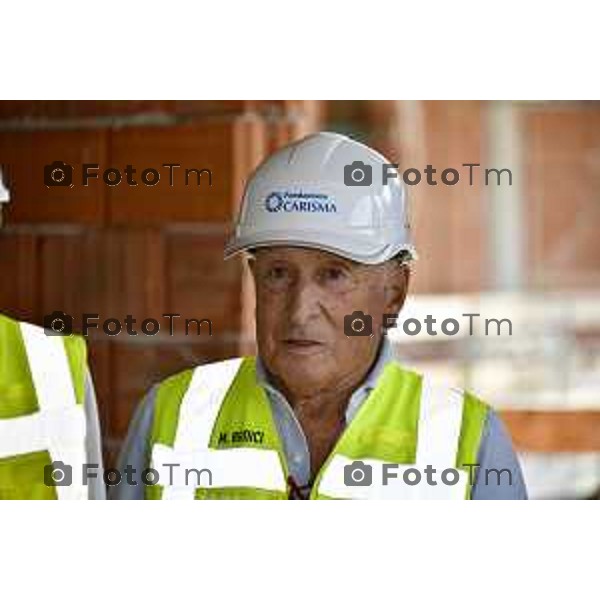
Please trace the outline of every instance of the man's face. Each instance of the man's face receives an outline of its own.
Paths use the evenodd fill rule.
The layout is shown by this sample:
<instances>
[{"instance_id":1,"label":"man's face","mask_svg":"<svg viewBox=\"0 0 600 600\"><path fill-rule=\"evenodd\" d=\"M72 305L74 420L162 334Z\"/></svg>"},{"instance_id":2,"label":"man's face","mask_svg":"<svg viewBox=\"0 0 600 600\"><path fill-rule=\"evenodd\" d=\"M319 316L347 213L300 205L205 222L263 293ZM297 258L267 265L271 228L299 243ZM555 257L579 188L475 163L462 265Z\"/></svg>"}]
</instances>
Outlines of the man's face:
<instances>
[{"instance_id":1,"label":"man's face","mask_svg":"<svg viewBox=\"0 0 600 600\"><path fill-rule=\"evenodd\" d=\"M312 395L317 392L354 389L364 379L376 356L382 336L381 326L383 314L398 313L405 298L408 274L406 269L394 264L372 266L359 264L324 251L291 247L258 249L251 263L256 289L256 307L257 337L259 353L266 367L283 391L298 396ZM373 317L373 336L346 336L344 328L344 316L359 310Z\"/></svg>"}]
</instances>

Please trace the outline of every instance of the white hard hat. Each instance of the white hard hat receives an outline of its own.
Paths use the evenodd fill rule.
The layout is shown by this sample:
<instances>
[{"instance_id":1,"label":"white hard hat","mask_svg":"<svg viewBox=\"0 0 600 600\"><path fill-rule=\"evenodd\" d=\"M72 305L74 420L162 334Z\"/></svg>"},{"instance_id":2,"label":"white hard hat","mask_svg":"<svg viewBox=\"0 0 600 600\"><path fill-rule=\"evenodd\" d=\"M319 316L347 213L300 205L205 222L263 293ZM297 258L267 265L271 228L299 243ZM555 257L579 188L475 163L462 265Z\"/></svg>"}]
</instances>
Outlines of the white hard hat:
<instances>
[{"instance_id":1,"label":"white hard hat","mask_svg":"<svg viewBox=\"0 0 600 600\"><path fill-rule=\"evenodd\" d=\"M306 137L281 149L266 159L254 172L247 183L234 233L226 246L225 259L243 250L272 246L296 246L321 249L361 263L378 264L386 261L405 251L412 259L417 257L411 238L406 193L395 169L389 167L390 176L384 184L383 167L390 162L376 151L341 134L321 132Z\"/></svg>"}]
</instances>

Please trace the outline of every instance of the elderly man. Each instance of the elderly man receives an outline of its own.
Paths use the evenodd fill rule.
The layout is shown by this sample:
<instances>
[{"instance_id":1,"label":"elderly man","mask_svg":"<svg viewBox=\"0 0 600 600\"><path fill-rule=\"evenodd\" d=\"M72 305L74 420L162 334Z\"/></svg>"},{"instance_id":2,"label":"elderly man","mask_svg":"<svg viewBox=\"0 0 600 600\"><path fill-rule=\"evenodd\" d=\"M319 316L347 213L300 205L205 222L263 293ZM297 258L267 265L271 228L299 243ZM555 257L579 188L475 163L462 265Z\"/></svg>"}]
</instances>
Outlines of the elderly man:
<instances>
[{"instance_id":1,"label":"elderly man","mask_svg":"<svg viewBox=\"0 0 600 600\"><path fill-rule=\"evenodd\" d=\"M178 499L399 498L479 499L527 497L518 461L500 421L488 406L468 392L440 388L427 378L402 367L394 358L384 330L405 302L409 279L408 262L416 255L411 241L404 191L398 179L388 176L385 157L342 135L319 132L276 152L259 167L247 185L235 232L226 250L226 257L245 251L256 287L256 324L258 356L199 366L173 376L152 389L135 414L120 460L120 471L130 470L132 477L115 488L116 498Z\"/></svg>"}]
</instances>

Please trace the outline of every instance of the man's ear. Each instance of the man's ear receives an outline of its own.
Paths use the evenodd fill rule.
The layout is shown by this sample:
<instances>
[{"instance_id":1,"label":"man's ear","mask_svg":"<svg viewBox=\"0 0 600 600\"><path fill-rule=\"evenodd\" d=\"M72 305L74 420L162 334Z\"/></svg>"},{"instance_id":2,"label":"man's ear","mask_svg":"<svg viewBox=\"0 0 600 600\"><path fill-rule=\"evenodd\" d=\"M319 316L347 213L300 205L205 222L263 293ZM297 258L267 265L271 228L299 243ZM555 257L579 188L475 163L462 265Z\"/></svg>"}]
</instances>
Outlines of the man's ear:
<instances>
[{"instance_id":1,"label":"man's ear","mask_svg":"<svg viewBox=\"0 0 600 600\"><path fill-rule=\"evenodd\" d=\"M398 314L404 305L408 290L410 275L409 265L396 263L389 266L386 278L385 291L386 313L391 314Z\"/></svg>"}]
</instances>

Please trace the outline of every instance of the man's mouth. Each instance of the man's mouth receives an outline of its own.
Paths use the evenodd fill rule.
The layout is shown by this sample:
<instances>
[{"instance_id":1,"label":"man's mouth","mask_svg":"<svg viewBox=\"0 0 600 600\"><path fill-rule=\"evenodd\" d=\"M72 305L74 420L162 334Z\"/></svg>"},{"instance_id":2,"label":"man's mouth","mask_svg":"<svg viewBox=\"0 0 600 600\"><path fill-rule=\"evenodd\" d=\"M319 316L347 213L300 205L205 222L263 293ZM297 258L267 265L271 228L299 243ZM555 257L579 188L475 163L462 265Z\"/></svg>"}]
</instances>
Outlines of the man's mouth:
<instances>
[{"instance_id":1,"label":"man's mouth","mask_svg":"<svg viewBox=\"0 0 600 600\"><path fill-rule=\"evenodd\" d=\"M290 350L299 351L309 351L313 350L318 349L325 345L321 342L316 340L301 338L289 338L283 340L284 345Z\"/></svg>"}]
</instances>

